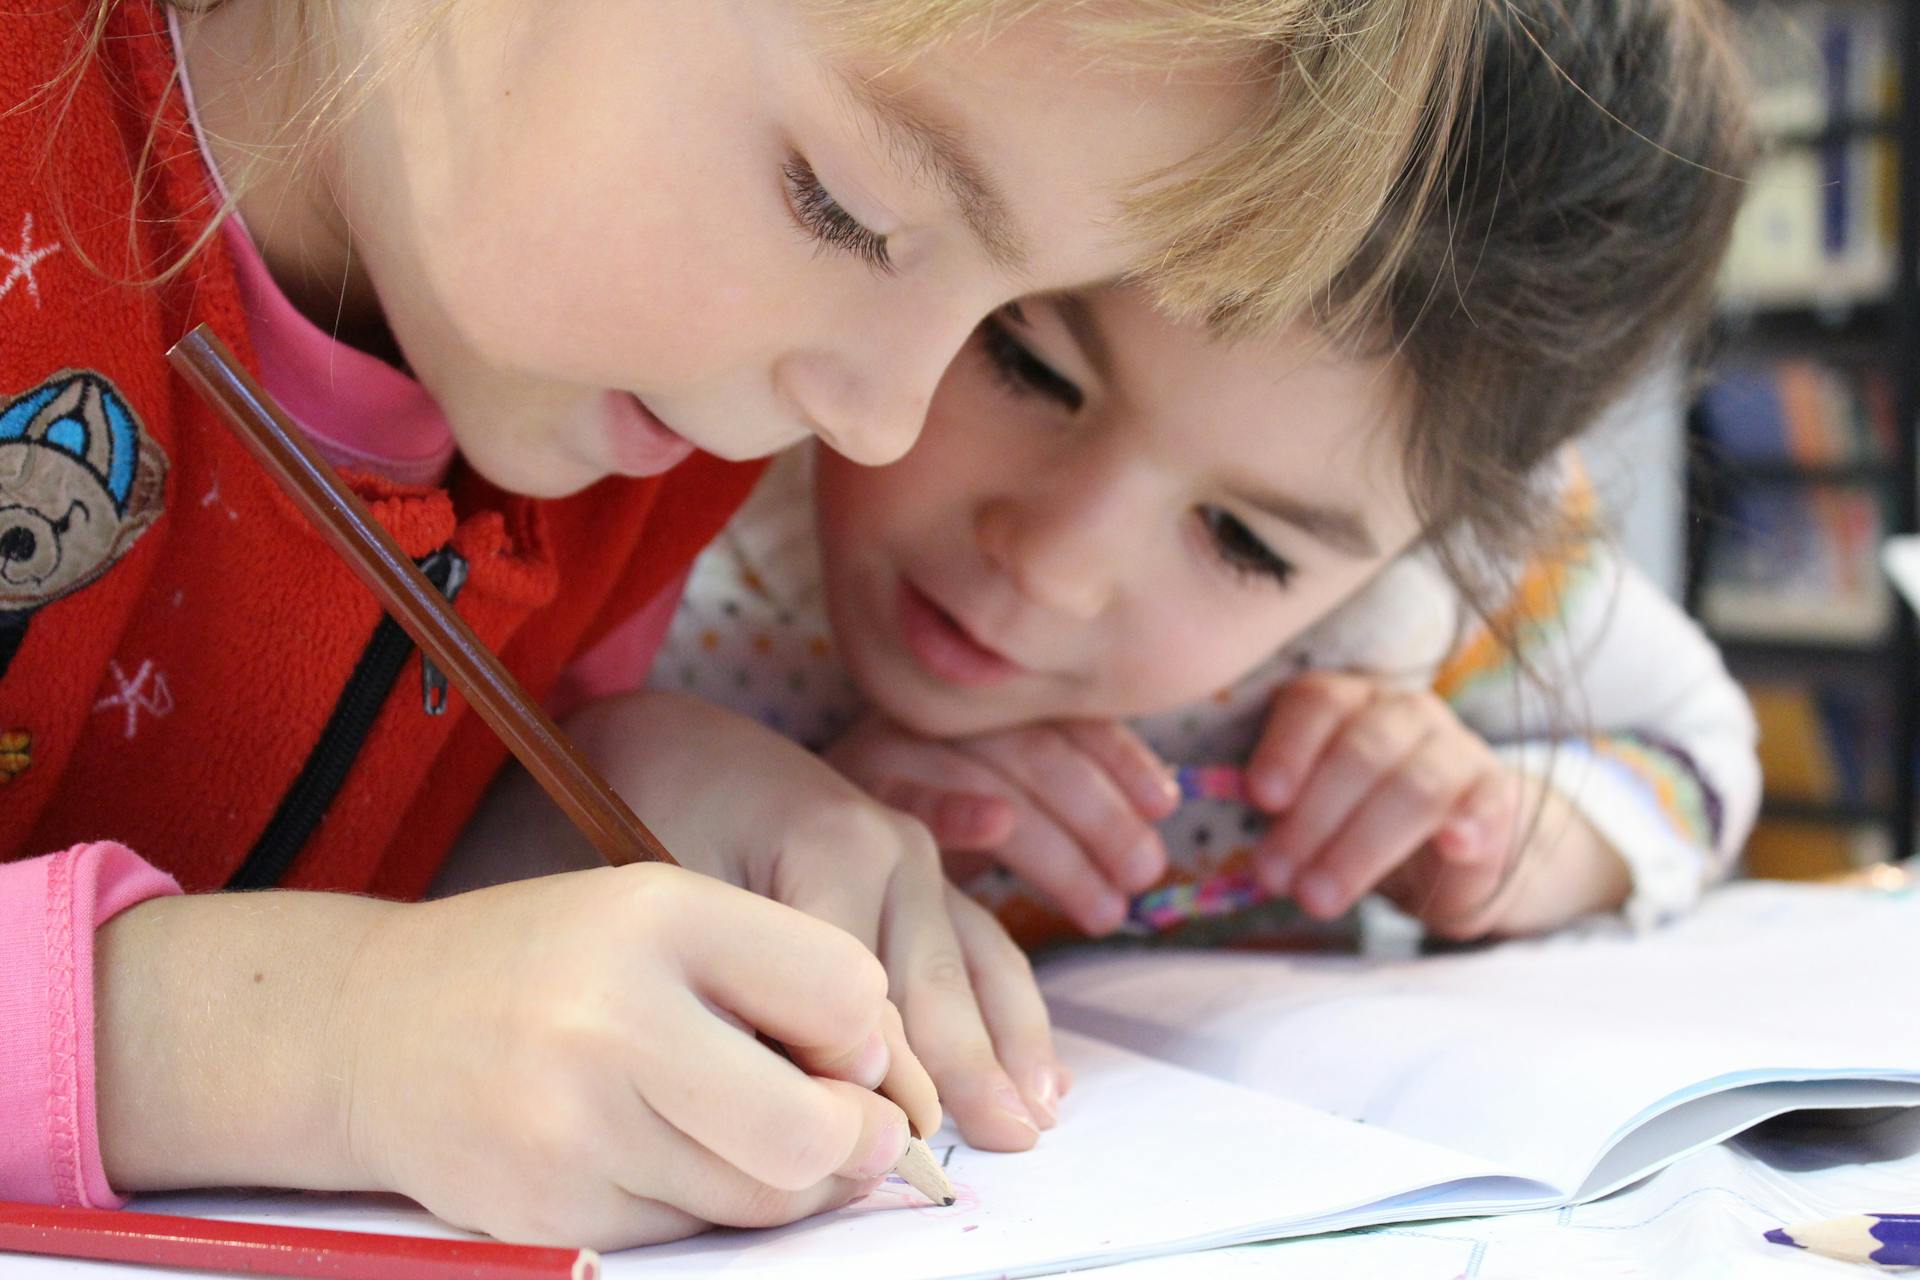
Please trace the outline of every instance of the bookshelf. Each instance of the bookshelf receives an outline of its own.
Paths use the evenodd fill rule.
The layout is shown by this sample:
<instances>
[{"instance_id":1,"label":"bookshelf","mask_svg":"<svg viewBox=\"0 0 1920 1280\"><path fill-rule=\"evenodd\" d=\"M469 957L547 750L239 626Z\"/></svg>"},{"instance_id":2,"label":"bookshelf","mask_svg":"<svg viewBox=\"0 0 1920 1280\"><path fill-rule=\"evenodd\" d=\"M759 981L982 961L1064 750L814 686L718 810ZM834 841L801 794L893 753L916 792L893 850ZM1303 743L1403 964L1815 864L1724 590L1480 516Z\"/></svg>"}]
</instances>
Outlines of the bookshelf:
<instances>
[{"instance_id":1,"label":"bookshelf","mask_svg":"<svg viewBox=\"0 0 1920 1280\"><path fill-rule=\"evenodd\" d=\"M1915 851L1915 769L1920 723L1920 639L1913 616L1878 571L1878 543L1889 534L1920 529L1920 465L1916 464L1915 424L1920 422L1920 93L1903 90L1920 84L1920 3L1915 0L1777 0L1733 5L1753 67L1762 133L1769 140L1728 265L1713 376L1691 409L1686 600L1752 693L1761 721L1769 792L1751 853L1768 849L1769 871L1816 873L1875 856L1908 857Z\"/></svg>"}]
</instances>

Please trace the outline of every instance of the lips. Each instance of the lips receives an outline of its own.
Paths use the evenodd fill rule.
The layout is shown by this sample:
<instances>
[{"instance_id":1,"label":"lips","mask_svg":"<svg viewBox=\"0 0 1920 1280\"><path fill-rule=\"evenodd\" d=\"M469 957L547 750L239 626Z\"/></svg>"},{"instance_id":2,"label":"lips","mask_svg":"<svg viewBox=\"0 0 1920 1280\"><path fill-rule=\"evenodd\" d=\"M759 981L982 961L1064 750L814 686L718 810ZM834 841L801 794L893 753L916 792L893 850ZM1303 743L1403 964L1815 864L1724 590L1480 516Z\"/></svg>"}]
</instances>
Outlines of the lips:
<instances>
[{"instance_id":1,"label":"lips","mask_svg":"<svg viewBox=\"0 0 1920 1280\"><path fill-rule=\"evenodd\" d=\"M1025 672L1025 668L998 652L981 644L952 616L911 583L902 579L898 590L897 611L904 645L924 670L945 682L979 688L999 684Z\"/></svg>"},{"instance_id":2,"label":"lips","mask_svg":"<svg viewBox=\"0 0 1920 1280\"><path fill-rule=\"evenodd\" d=\"M695 446L663 424L637 397L625 392L609 391L603 399L606 436L613 469L628 476L640 477L660 474L672 468L692 453Z\"/></svg>"}]
</instances>

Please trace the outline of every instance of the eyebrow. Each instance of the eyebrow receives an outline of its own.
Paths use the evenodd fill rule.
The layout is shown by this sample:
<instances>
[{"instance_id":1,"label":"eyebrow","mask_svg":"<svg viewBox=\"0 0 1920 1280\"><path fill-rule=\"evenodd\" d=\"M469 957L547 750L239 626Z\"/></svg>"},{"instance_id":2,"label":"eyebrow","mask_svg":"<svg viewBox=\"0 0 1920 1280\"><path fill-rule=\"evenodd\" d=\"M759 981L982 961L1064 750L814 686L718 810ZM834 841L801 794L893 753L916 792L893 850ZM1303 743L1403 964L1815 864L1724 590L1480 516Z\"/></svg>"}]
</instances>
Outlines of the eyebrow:
<instances>
[{"instance_id":1,"label":"eyebrow","mask_svg":"<svg viewBox=\"0 0 1920 1280\"><path fill-rule=\"evenodd\" d=\"M960 131L940 119L905 90L882 89L867 78L845 69L837 69L837 77L856 101L874 115L891 147L948 193L973 235L994 263L1011 272L1023 271L1030 252L1014 224L1008 205Z\"/></svg>"},{"instance_id":2,"label":"eyebrow","mask_svg":"<svg viewBox=\"0 0 1920 1280\"><path fill-rule=\"evenodd\" d=\"M1247 489L1236 491L1234 495L1254 508L1298 529L1336 551L1357 558L1369 558L1379 555L1378 544L1359 516L1346 509L1315 504L1293 496L1269 490Z\"/></svg>"}]
</instances>

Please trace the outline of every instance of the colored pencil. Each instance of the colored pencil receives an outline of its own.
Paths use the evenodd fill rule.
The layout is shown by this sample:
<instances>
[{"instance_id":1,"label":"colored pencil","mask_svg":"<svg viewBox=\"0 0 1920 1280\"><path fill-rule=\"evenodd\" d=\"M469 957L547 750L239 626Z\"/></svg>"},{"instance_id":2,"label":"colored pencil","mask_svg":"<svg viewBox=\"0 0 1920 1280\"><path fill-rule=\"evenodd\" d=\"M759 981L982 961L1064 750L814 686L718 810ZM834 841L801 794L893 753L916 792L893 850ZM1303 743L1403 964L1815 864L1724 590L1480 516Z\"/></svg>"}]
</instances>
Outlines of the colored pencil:
<instances>
[{"instance_id":1,"label":"colored pencil","mask_svg":"<svg viewBox=\"0 0 1920 1280\"><path fill-rule=\"evenodd\" d=\"M1920 1266L1920 1215L1900 1214L1863 1214L1795 1224L1767 1231L1764 1238L1774 1243L1807 1250L1815 1254L1844 1261L1870 1263L1892 1267Z\"/></svg>"},{"instance_id":2,"label":"colored pencil","mask_svg":"<svg viewBox=\"0 0 1920 1280\"><path fill-rule=\"evenodd\" d=\"M51 1207L0 1201L0 1251L251 1275L324 1278L328 1280L598 1280L600 1257L591 1250L516 1245L492 1241L415 1237L260 1224L113 1210Z\"/></svg>"},{"instance_id":3,"label":"colored pencil","mask_svg":"<svg viewBox=\"0 0 1920 1280\"><path fill-rule=\"evenodd\" d=\"M641 821L403 551L273 399L241 365L217 335L203 323L170 350L168 359L224 418L257 459L320 530L394 618L435 663L608 862L616 866L644 860L679 865L661 841ZM936 1204L953 1203L952 1186L917 1134L895 1172Z\"/></svg>"}]
</instances>

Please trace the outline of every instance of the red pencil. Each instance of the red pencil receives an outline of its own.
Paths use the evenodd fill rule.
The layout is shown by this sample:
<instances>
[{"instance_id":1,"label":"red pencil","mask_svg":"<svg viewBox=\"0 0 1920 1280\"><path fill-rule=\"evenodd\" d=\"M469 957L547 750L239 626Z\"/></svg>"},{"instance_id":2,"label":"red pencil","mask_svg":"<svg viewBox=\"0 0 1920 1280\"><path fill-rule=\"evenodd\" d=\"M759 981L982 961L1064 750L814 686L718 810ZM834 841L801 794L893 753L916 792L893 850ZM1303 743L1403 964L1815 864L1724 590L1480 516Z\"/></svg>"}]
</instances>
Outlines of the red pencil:
<instances>
[{"instance_id":1,"label":"red pencil","mask_svg":"<svg viewBox=\"0 0 1920 1280\"><path fill-rule=\"evenodd\" d=\"M327 1280L599 1280L599 1255L589 1250L516 1245L490 1241L402 1236L280 1226L123 1211L54 1207L0 1201L0 1251L255 1275L323 1278Z\"/></svg>"}]
</instances>

